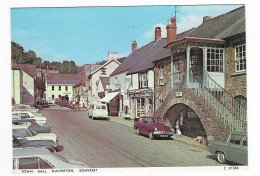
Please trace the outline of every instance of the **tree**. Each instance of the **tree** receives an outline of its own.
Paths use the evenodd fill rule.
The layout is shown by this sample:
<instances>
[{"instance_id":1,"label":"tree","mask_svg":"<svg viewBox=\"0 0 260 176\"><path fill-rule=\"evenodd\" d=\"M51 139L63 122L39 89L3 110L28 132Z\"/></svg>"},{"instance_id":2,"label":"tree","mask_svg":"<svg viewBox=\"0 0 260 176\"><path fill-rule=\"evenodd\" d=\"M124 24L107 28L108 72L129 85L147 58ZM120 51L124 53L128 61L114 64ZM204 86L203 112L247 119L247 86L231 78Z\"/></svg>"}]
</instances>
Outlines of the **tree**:
<instances>
[{"instance_id":1,"label":"tree","mask_svg":"<svg viewBox=\"0 0 260 176\"><path fill-rule=\"evenodd\" d=\"M69 61L63 61L61 68L60 67L60 72L63 73L68 73L68 71Z\"/></svg>"},{"instance_id":2,"label":"tree","mask_svg":"<svg viewBox=\"0 0 260 176\"><path fill-rule=\"evenodd\" d=\"M66 72L71 73L77 73L77 70L76 65L74 61L70 61L68 65L68 71Z\"/></svg>"},{"instance_id":3,"label":"tree","mask_svg":"<svg viewBox=\"0 0 260 176\"><path fill-rule=\"evenodd\" d=\"M18 64L23 64L24 62L23 58L21 56L18 61Z\"/></svg>"}]
</instances>

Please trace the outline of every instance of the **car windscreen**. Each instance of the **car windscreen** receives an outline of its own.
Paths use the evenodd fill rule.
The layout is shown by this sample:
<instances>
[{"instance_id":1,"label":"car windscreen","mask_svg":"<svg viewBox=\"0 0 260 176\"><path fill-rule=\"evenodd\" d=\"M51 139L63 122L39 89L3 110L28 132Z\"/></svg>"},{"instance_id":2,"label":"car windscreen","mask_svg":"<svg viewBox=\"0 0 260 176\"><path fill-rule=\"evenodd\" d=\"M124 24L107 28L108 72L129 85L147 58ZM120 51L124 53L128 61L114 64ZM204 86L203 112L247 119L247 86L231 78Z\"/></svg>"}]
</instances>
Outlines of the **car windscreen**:
<instances>
[{"instance_id":1,"label":"car windscreen","mask_svg":"<svg viewBox=\"0 0 260 176\"><path fill-rule=\"evenodd\" d=\"M36 133L31 127L28 127L28 131L30 132L32 136L36 136L37 135L37 131Z\"/></svg>"},{"instance_id":2,"label":"car windscreen","mask_svg":"<svg viewBox=\"0 0 260 176\"><path fill-rule=\"evenodd\" d=\"M52 152L50 152L54 157L67 163L69 163L68 160L64 157L56 154Z\"/></svg>"},{"instance_id":3,"label":"car windscreen","mask_svg":"<svg viewBox=\"0 0 260 176\"><path fill-rule=\"evenodd\" d=\"M162 119L156 118L148 118L148 123L151 124L164 124Z\"/></svg>"}]
</instances>

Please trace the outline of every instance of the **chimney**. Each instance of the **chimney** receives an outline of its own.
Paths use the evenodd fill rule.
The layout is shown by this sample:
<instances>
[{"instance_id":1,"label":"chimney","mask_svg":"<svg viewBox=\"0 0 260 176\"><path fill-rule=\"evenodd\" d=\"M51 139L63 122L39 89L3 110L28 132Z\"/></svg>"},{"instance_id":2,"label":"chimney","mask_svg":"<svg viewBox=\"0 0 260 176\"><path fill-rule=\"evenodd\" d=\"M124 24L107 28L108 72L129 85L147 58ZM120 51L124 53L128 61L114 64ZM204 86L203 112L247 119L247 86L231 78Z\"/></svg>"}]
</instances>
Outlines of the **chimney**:
<instances>
[{"instance_id":1,"label":"chimney","mask_svg":"<svg viewBox=\"0 0 260 176\"><path fill-rule=\"evenodd\" d=\"M132 52L137 49L137 43L138 42L134 41L132 43Z\"/></svg>"},{"instance_id":2,"label":"chimney","mask_svg":"<svg viewBox=\"0 0 260 176\"><path fill-rule=\"evenodd\" d=\"M47 64L46 74L49 74L49 68Z\"/></svg>"},{"instance_id":3,"label":"chimney","mask_svg":"<svg viewBox=\"0 0 260 176\"><path fill-rule=\"evenodd\" d=\"M168 24L166 28L167 30L167 44L171 43L177 40L177 30L176 21L176 17L172 18L168 21Z\"/></svg>"},{"instance_id":4,"label":"chimney","mask_svg":"<svg viewBox=\"0 0 260 176\"><path fill-rule=\"evenodd\" d=\"M209 16L204 16L203 19L203 23L207 22L211 20L211 17Z\"/></svg>"},{"instance_id":5,"label":"chimney","mask_svg":"<svg viewBox=\"0 0 260 176\"><path fill-rule=\"evenodd\" d=\"M160 27L156 27L155 30L155 44L160 38L161 40L161 28Z\"/></svg>"},{"instance_id":6,"label":"chimney","mask_svg":"<svg viewBox=\"0 0 260 176\"><path fill-rule=\"evenodd\" d=\"M117 59L117 52L113 51L109 51L108 54L108 60L107 58L108 61L113 59Z\"/></svg>"}]
</instances>

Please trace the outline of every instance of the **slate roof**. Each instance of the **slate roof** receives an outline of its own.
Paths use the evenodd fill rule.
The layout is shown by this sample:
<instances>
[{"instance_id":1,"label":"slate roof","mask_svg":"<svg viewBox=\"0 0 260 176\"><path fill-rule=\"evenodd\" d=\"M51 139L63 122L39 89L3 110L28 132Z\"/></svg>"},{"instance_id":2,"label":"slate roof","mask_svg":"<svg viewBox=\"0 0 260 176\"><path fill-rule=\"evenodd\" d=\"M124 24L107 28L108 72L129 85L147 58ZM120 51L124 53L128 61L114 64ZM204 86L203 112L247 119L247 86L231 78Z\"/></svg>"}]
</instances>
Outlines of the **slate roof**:
<instances>
[{"instance_id":1,"label":"slate roof","mask_svg":"<svg viewBox=\"0 0 260 176\"><path fill-rule=\"evenodd\" d=\"M127 58L125 57L123 57L121 58L116 59L121 63Z\"/></svg>"},{"instance_id":2,"label":"slate roof","mask_svg":"<svg viewBox=\"0 0 260 176\"><path fill-rule=\"evenodd\" d=\"M82 80L80 80L72 87L74 88L82 85Z\"/></svg>"},{"instance_id":3,"label":"slate roof","mask_svg":"<svg viewBox=\"0 0 260 176\"><path fill-rule=\"evenodd\" d=\"M101 82L104 90L106 90L106 85L109 85L110 83L110 78L108 77L100 77Z\"/></svg>"},{"instance_id":4,"label":"slate roof","mask_svg":"<svg viewBox=\"0 0 260 176\"><path fill-rule=\"evenodd\" d=\"M245 32L245 7L243 6L239 8L238 8L226 13L213 18L212 17L210 21L204 22L188 35L188 37L208 38L217 39L224 39L241 33Z\"/></svg>"},{"instance_id":5,"label":"slate roof","mask_svg":"<svg viewBox=\"0 0 260 176\"><path fill-rule=\"evenodd\" d=\"M71 74L55 73L51 73L46 76L47 84L72 84L74 85L81 81L82 81L82 75L80 74Z\"/></svg>"},{"instance_id":6,"label":"slate roof","mask_svg":"<svg viewBox=\"0 0 260 176\"><path fill-rule=\"evenodd\" d=\"M112 76L126 72L129 74L138 73L136 72L144 71L148 70L154 67L153 61L167 57L169 57L171 53L170 49L164 48L167 42L167 38L163 38L159 40L156 43L153 41L131 53L124 61L114 72L109 75ZM190 32L194 30L194 28L179 34L177 34L177 39L181 39L187 36Z\"/></svg>"},{"instance_id":7,"label":"slate roof","mask_svg":"<svg viewBox=\"0 0 260 176\"><path fill-rule=\"evenodd\" d=\"M28 64L18 64L12 63L12 70L21 70L28 74L28 75L32 77L36 77L37 73L36 71L37 67L36 65Z\"/></svg>"}]
</instances>

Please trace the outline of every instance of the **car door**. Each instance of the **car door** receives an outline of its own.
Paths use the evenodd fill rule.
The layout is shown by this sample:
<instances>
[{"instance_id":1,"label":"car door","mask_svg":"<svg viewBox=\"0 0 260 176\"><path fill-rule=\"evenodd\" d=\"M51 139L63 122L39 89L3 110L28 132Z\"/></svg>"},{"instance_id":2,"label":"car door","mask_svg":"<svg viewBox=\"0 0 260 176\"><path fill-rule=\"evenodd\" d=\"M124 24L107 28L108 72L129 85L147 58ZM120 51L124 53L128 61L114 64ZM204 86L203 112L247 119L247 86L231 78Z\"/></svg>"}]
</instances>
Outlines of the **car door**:
<instances>
[{"instance_id":1,"label":"car door","mask_svg":"<svg viewBox=\"0 0 260 176\"><path fill-rule=\"evenodd\" d=\"M242 137L241 146L239 153L238 162L245 165L248 165L248 142L247 135L243 135Z\"/></svg>"},{"instance_id":2,"label":"car door","mask_svg":"<svg viewBox=\"0 0 260 176\"><path fill-rule=\"evenodd\" d=\"M140 118L140 121L138 127L139 125L138 129L139 127L139 133L141 134L145 134L145 128L144 130L145 124L146 123L148 122L146 120L148 119L144 118Z\"/></svg>"},{"instance_id":3,"label":"car door","mask_svg":"<svg viewBox=\"0 0 260 176\"><path fill-rule=\"evenodd\" d=\"M227 160L234 162L239 162L239 158L241 158L241 154L240 149L241 151L241 145L242 135L238 134L231 134L226 150L226 156Z\"/></svg>"}]
</instances>

